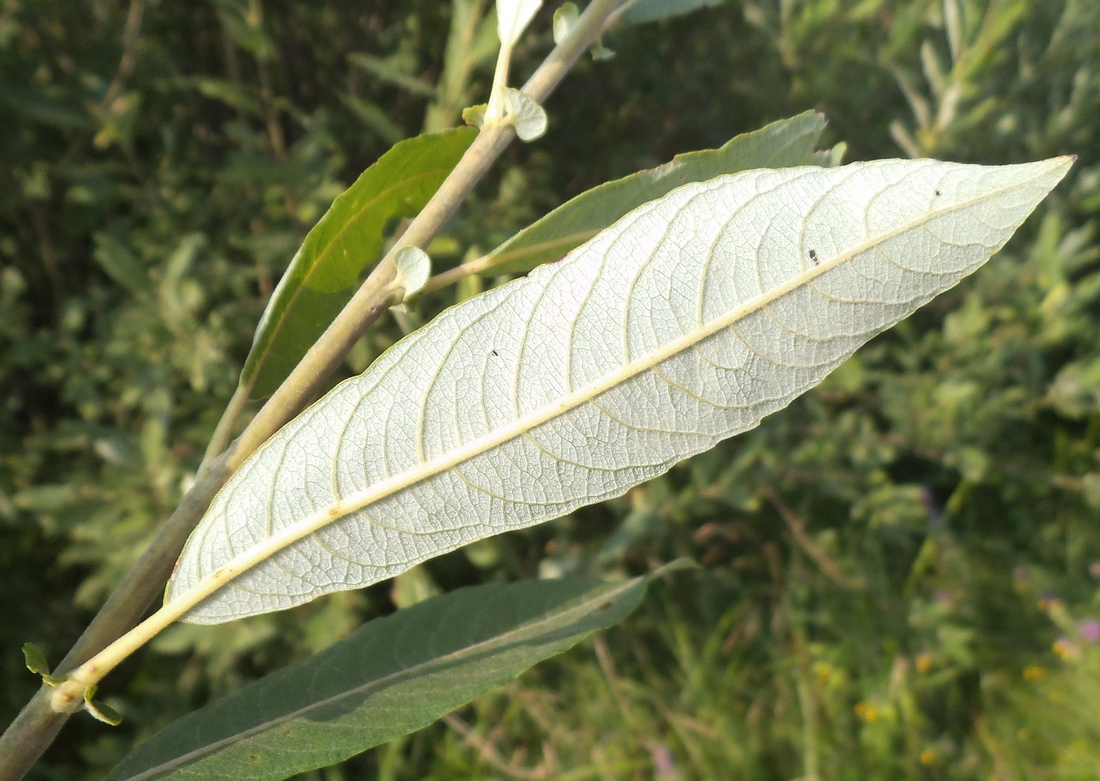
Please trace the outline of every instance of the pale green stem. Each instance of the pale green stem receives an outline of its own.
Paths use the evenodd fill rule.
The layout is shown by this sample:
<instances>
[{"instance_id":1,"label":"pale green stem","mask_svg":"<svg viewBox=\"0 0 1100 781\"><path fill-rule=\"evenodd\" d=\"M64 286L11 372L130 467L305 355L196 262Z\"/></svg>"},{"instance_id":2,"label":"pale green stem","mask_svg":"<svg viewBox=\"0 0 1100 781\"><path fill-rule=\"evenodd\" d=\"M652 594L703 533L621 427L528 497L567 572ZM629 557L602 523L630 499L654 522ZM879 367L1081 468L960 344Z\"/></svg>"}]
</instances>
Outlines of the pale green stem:
<instances>
[{"instance_id":1,"label":"pale green stem","mask_svg":"<svg viewBox=\"0 0 1100 781\"><path fill-rule=\"evenodd\" d=\"M507 81L512 45L502 43L498 57L494 74L493 82L484 118L484 126L496 125L504 120L504 91L507 85Z\"/></svg>"},{"instance_id":2,"label":"pale green stem","mask_svg":"<svg viewBox=\"0 0 1100 781\"><path fill-rule=\"evenodd\" d=\"M495 265L493 255L484 255L443 272L432 276L417 295L423 295L441 289L457 282L466 277L477 274L483 274Z\"/></svg>"},{"instance_id":3,"label":"pale green stem","mask_svg":"<svg viewBox=\"0 0 1100 781\"><path fill-rule=\"evenodd\" d=\"M208 474L214 462L227 448L232 440L233 430L250 396L252 384L243 385L239 384L226 407L216 427L197 472L197 478L201 479Z\"/></svg>"}]
</instances>

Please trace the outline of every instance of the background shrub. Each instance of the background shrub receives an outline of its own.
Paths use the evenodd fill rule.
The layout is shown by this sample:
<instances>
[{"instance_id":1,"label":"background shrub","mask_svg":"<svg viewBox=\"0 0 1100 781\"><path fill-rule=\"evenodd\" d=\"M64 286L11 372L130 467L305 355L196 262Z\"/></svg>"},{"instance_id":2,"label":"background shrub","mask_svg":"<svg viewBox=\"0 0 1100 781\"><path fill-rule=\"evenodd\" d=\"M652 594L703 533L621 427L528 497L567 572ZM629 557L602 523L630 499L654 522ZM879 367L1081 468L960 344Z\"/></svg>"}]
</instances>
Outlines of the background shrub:
<instances>
[{"instance_id":1,"label":"background shrub","mask_svg":"<svg viewBox=\"0 0 1100 781\"><path fill-rule=\"evenodd\" d=\"M1095 779L1100 759L1100 279L1095 223L1100 205L1100 5L1090 0L863 0L743 0L659 24L617 30L606 40L616 59L582 63L549 102L550 134L531 146L515 146L431 250L442 267L494 244L579 191L812 107L829 116L829 143L847 142L847 159L916 155L1000 164L1076 152L1072 177L991 265L861 351L818 389L760 426L619 499L446 556L389 583L227 626L172 628L107 682L108 701L128 717L115 731L78 718L36 771L38 779L94 778L150 732L200 704L339 639L364 620L443 587L568 572L615 573L686 553L705 565L657 591L629 622L427 729L317 777L448 778L475 776L570 778ZM452 7L424 0L316 4L227 0L198 3L7 1L0 8L0 406L0 592L3 596L1 714L11 718L36 687L17 649L31 639L59 658L186 489L246 352L262 305L302 237L335 195L395 140L454 122L456 110L487 95L492 57L474 47L464 80L438 91ZM393 321L366 336L346 362L354 374L402 333ZM551 43L546 12L519 54L529 70ZM470 285L427 300L412 324L471 291ZM480 0L455 0L454 8L484 8Z\"/></svg>"}]
</instances>

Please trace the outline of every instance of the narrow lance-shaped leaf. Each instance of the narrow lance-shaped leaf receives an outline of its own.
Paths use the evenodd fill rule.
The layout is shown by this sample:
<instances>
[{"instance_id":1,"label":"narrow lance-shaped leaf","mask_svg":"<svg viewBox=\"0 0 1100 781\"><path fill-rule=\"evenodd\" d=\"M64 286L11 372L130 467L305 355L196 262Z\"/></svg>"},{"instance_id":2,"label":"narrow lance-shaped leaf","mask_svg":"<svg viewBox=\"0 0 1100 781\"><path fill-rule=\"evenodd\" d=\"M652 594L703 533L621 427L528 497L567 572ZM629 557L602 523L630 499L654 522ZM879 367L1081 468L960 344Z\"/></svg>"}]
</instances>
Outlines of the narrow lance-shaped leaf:
<instances>
[{"instance_id":1,"label":"narrow lance-shaped leaf","mask_svg":"<svg viewBox=\"0 0 1100 781\"><path fill-rule=\"evenodd\" d=\"M685 186L634 211L562 261L455 306L390 349L367 372L338 386L259 449L222 490L190 539L166 595L188 622L214 623L300 604L327 592L367 585L474 540L558 517L582 505L614 496L759 421L820 381L863 343L982 265L1070 168L1069 157L1025 165L985 167L926 161L883 161L831 169L809 168L748 172Z\"/></svg>"},{"instance_id":2,"label":"narrow lance-shaped leaf","mask_svg":"<svg viewBox=\"0 0 1100 781\"><path fill-rule=\"evenodd\" d=\"M464 589L423 602L390 616L370 622L351 636L299 665L277 672L169 725L130 755L108 777L108 781L151 779L278 779L333 763L420 728L487 691L516 677L535 663L563 651L590 634L618 622L637 606L652 576L612 584L582 579L547 580Z\"/></svg>"},{"instance_id":3,"label":"narrow lance-shaped leaf","mask_svg":"<svg viewBox=\"0 0 1100 781\"><path fill-rule=\"evenodd\" d=\"M814 150L826 123L822 114L806 112L795 117L774 122L761 129L736 136L718 149L697 151L679 155L666 164L600 185L575 197L518 233L487 256L479 273L489 275L526 273L542 263L557 260L610 225L631 210L685 184L756 168L781 168L812 164Z\"/></svg>"},{"instance_id":4,"label":"narrow lance-shaped leaf","mask_svg":"<svg viewBox=\"0 0 1100 781\"><path fill-rule=\"evenodd\" d=\"M353 185L340 195L305 239L268 303L242 371L241 385L251 384L251 398L262 398L272 393L355 293L363 270L379 257L385 228L393 218L416 215L435 193L478 134L471 128L418 137L399 142L363 173Z\"/></svg>"},{"instance_id":5,"label":"narrow lance-shaped leaf","mask_svg":"<svg viewBox=\"0 0 1100 781\"><path fill-rule=\"evenodd\" d=\"M689 13L702 8L712 7L722 4L726 0L624 0L623 4L626 8L622 16L623 22L634 23L646 23Z\"/></svg>"}]
</instances>

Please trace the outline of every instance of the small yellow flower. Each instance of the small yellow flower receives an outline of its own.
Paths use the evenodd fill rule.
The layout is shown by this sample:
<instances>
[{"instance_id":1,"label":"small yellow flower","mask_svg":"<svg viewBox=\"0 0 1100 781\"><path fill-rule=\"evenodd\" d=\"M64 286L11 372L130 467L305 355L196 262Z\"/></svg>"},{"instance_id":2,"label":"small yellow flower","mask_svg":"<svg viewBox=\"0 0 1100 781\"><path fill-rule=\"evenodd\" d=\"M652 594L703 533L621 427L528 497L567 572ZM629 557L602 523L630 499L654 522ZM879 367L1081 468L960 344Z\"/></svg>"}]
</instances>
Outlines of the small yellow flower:
<instances>
[{"instance_id":1,"label":"small yellow flower","mask_svg":"<svg viewBox=\"0 0 1100 781\"><path fill-rule=\"evenodd\" d=\"M926 674L932 670L934 661L931 653L927 651L922 651L917 656L915 662L915 666L918 672L922 674Z\"/></svg>"},{"instance_id":2,"label":"small yellow flower","mask_svg":"<svg viewBox=\"0 0 1100 781\"><path fill-rule=\"evenodd\" d=\"M1063 612L1065 609L1065 602L1056 596L1044 596L1039 599L1037 603L1038 608L1046 612L1050 613Z\"/></svg>"},{"instance_id":3,"label":"small yellow flower","mask_svg":"<svg viewBox=\"0 0 1100 781\"><path fill-rule=\"evenodd\" d=\"M1023 677L1029 681L1036 681L1042 679L1046 673L1045 669L1039 665L1033 664L1026 667L1023 671Z\"/></svg>"},{"instance_id":4,"label":"small yellow flower","mask_svg":"<svg viewBox=\"0 0 1100 781\"><path fill-rule=\"evenodd\" d=\"M855 705L854 709L857 717L866 723L873 723L878 720L880 714L877 706L870 702L866 701L861 701Z\"/></svg>"},{"instance_id":5,"label":"small yellow flower","mask_svg":"<svg viewBox=\"0 0 1100 781\"><path fill-rule=\"evenodd\" d=\"M1052 648L1053 652L1062 659L1068 661L1072 661L1077 660L1080 656L1080 651L1075 644L1071 642L1068 638L1062 637L1053 643Z\"/></svg>"},{"instance_id":6,"label":"small yellow flower","mask_svg":"<svg viewBox=\"0 0 1100 781\"><path fill-rule=\"evenodd\" d=\"M813 670L815 674L817 684L824 687L832 681L836 672L836 668L829 664L824 662L818 662L813 665Z\"/></svg>"},{"instance_id":7,"label":"small yellow flower","mask_svg":"<svg viewBox=\"0 0 1100 781\"><path fill-rule=\"evenodd\" d=\"M922 765L927 766L925 767L935 764L937 758L936 753L933 749L927 748L921 752L919 759Z\"/></svg>"}]
</instances>

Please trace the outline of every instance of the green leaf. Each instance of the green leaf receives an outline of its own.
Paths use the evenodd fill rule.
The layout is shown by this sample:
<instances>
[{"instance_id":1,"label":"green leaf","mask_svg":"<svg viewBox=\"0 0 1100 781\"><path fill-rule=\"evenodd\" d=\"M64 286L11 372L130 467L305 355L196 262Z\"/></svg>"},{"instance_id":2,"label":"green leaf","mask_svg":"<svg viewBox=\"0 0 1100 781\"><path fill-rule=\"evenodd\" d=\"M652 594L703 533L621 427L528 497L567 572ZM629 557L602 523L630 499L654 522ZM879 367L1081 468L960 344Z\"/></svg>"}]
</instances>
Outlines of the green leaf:
<instances>
[{"instance_id":1,"label":"green leaf","mask_svg":"<svg viewBox=\"0 0 1100 781\"><path fill-rule=\"evenodd\" d=\"M362 100L349 94L339 96L342 102L353 113L369 128L375 132L382 140L392 145L397 143L405 138L405 133L390 117L386 111L376 104L371 102Z\"/></svg>"},{"instance_id":2,"label":"green leaf","mask_svg":"<svg viewBox=\"0 0 1100 781\"><path fill-rule=\"evenodd\" d=\"M94 698L97 690L97 686L90 686L85 690L84 697L84 709L97 720L102 722L111 726L117 726L121 723L122 719L121 715L112 708L104 703L95 701Z\"/></svg>"},{"instance_id":3,"label":"green leaf","mask_svg":"<svg viewBox=\"0 0 1100 781\"><path fill-rule=\"evenodd\" d=\"M241 385L252 383L251 398L262 398L273 392L356 291L363 269L378 258L386 225L396 217L414 216L423 208L476 137L476 130L464 128L398 142L341 194L307 236L281 280L267 306L242 373Z\"/></svg>"},{"instance_id":4,"label":"green leaf","mask_svg":"<svg viewBox=\"0 0 1100 781\"><path fill-rule=\"evenodd\" d=\"M29 642L21 646L26 666L31 672L40 676L45 684L55 686L66 681L69 676L54 676L50 674L50 668L44 653L38 645Z\"/></svg>"},{"instance_id":5,"label":"green leaf","mask_svg":"<svg viewBox=\"0 0 1100 781\"><path fill-rule=\"evenodd\" d=\"M679 155L664 165L600 185L577 196L518 233L491 253L479 273L490 275L526 273L537 266L560 258L607 227L632 209L661 196L682 185L754 168L779 168L812 164L814 149L826 123L822 114L806 112L795 117L775 122L757 131L737 136L718 149L698 151Z\"/></svg>"},{"instance_id":6,"label":"green leaf","mask_svg":"<svg viewBox=\"0 0 1100 781\"><path fill-rule=\"evenodd\" d=\"M613 59L617 55L615 51L608 48L603 44L602 39L598 39L590 46L589 53L593 60L598 62Z\"/></svg>"},{"instance_id":7,"label":"green leaf","mask_svg":"<svg viewBox=\"0 0 1100 781\"><path fill-rule=\"evenodd\" d=\"M465 108L461 111L461 116L464 122L468 125L477 128L481 128L484 124L484 120L487 108L487 104L476 104Z\"/></svg>"},{"instance_id":8,"label":"green leaf","mask_svg":"<svg viewBox=\"0 0 1100 781\"><path fill-rule=\"evenodd\" d=\"M152 283L144 266L126 245L110 234L100 233L94 237L95 246L92 257L111 279L124 287L136 296L143 296L152 293Z\"/></svg>"},{"instance_id":9,"label":"green leaf","mask_svg":"<svg viewBox=\"0 0 1100 781\"><path fill-rule=\"evenodd\" d=\"M560 43L566 36L575 24L580 14L579 9L575 3L567 2L555 10L553 17L552 31L553 39L556 44Z\"/></svg>"},{"instance_id":10,"label":"green leaf","mask_svg":"<svg viewBox=\"0 0 1100 781\"><path fill-rule=\"evenodd\" d=\"M511 88L504 88L503 93L505 113L502 123L514 125L518 139L526 142L533 141L545 134L548 120L544 109L530 97L519 90ZM462 118L468 124L479 128L484 127L487 109L487 104L479 104L463 109Z\"/></svg>"},{"instance_id":11,"label":"green leaf","mask_svg":"<svg viewBox=\"0 0 1100 781\"><path fill-rule=\"evenodd\" d=\"M508 585L495 584L465 589L428 600L369 623L352 635L299 665L275 673L175 722L150 739L110 773L109 781L162 778L181 779L282 779L298 772L329 765L427 725L479 695L514 678L534 664L566 650L590 634L620 621L638 605L652 576L612 583L583 579L529 581Z\"/></svg>"},{"instance_id":12,"label":"green leaf","mask_svg":"<svg viewBox=\"0 0 1100 781\"><path fill-rule=\"evenodd\" d=\"M50 672L50 668L44 653L38 645L29 642L23 644L22 649L26 666L31 672L44 677L49 676Z\"/></svg>"},{"instance_id":13,"label":"green leaf","mask_svg":"<svg viewBox=\"0 0 1100 781\"><path fill-rule=\"evenodd\" d=\"M259 448L222 489L184 548L167 591L168 608L193 623L216 623L305 603L321 594L368 585L470 542L558 517L580 506L615 496L758 422L815 385L866 341L984 264L1067 171L1072 160L1060 158L1024 165L988 167L919 160L878 161L840 167L755 170L684 186L635 210L563 260L457 305L391 348L362 375L338 386Z\"/></svg>"},{"instance_id":14,"label":"green leaf","mask_svg":"<svg viewBox=\"0 0 1100 781\"><path fill-rule=\"evenodd\" d=\"M360 53L354 53L347 56L350 62L371 73L380 79L400 87L412 93L428 97L434 97L436 93L435 87L408 73L389 61L369 55Z\"/></svg>"},{"instance_id":15,"label":"green leaf","mask_svg":"<svg viewBox=\"0 0 1100 781\"><path fill-rule=\"evenodd\" d=\"M621 18L626 23L646 23L689 13L702 8L713 7L722 4L726 0L635 0L624 12Z\"/></svg>"},{"instance_id":16,"label":"green leaf","mask_svg":"<svg viewBox=\"0 0 1100 781\"><path fill-rule=\"evenodd\" d=\"M0 82L0 106L5 106L14 113L33 121L38 122L61 129L92 130L96 125L85 112L75 109L67 103L49 98L37 90L18 83Z\"/></svg>"},{"instance_id":17,"label":"green leaf","mask_svg":"<svg viewBox=\"0 0 1100 781\"><path fill-rule=\"evenodd\" d=\"M210 78L196 78L191 81L202 95L213 100L219 101L233 108L254 116L263 116L263 110L259 99L246 88L229 80Z\"/></svg>"}]
</instances>

